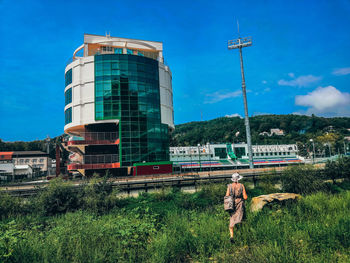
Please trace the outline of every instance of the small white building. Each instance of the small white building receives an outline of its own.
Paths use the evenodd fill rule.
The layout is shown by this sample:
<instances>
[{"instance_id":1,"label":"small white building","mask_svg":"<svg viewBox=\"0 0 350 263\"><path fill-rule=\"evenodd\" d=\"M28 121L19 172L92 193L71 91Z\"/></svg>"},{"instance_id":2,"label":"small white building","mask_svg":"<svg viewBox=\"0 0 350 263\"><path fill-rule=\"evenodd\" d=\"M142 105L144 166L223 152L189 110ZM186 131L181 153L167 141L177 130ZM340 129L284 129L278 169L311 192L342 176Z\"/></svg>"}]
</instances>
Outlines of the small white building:
<instances>
[{"instance_id":1,"label":"small white building","mask_svg":"<svg viewBox=\"0 0 350 263\"><path fill-rule=\"evenodd\" d=\"M270 129L270 136L275 135L279 136L283 136L284 135L284 131L280 129L276 128L274 129Z\"/></svg>"},{"instance_id":2,"label":"small white building","mask_svg":"<svg viewBox=\"0 0 350 263\"><path fill-rule=\"evenodd\" d=\"M229 144L209 144L204 145L192 146L174 147L170 147L169 151L170 153L170 160L175 162L180 161L200 161L209 160L232 159L248 159L248 148L247 144L243 143ZM252 145L253 155L254 160L255 159L282 158L296 158L298 149L296 144L285 144L281 145Z\"/></svg>"},{"instance_id":3,"label":"small white building","mask_svg":"<svg viewBox=\"0 0 350 263\"><path fill-rule=\"evenodd\" d=\"M27 178L32 178L33 176L33 168L29 165L15 165L14 168L14 176L17 177L23 176Z\"/></svg>"},{"instance_id":4,"label":"small white building","mask_svg":"<svg viewBox=\"0 0 350 263\"><path fill-rule=\"evenodd\" d=\"M0 161L0 181L7 181L13 176L14 172L14 164L10 161L8 162Z\"/></svg>"},{"instance_id":5,"label":"small white building","mask_svg":"<svg viewBox=\"0 0 350 263\"><path fill-rule=\"evenodd\" d=\"M283 136L285 135L283 130L276 128L272 128L274 129L270 129L270 133L266 131L259 133L259 135L266 136L270 136L268 137L275 135L279 136Z\"/></svg>"}]
</instances>

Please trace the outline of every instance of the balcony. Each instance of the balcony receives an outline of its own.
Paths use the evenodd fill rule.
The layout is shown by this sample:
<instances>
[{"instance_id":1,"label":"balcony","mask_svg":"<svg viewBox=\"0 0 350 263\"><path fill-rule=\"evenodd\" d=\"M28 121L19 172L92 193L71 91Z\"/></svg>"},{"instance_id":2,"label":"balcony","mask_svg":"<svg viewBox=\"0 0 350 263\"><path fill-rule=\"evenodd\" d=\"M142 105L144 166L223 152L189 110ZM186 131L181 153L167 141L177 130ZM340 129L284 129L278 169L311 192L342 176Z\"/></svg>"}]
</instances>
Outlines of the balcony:
<instances>
[{"instance_id":1,"label":"balcony","mask_svg":"<svg viewBox=\"0 0 350 263\"><path fill-rule=\"evenodd\" d=\"M119 157L119 155L115 154L106 154L104 155L87 155L83 156L83 163L72 163L67 166L68 170L89 169L105 169L120 168Z\"/></svg>"},{"instance_id":2,"label":"balcony","mask_svg":"<svg viewBox=\"0 0 350 263\"><path fill-rule=\"evenodd\" d=\"M85 133L80 133L79 136L71 136L71 138L67 141L67 145L69 146L80 145L104 145L119 144L118 132L83 132Z\"/></svg>"}]
</instances>

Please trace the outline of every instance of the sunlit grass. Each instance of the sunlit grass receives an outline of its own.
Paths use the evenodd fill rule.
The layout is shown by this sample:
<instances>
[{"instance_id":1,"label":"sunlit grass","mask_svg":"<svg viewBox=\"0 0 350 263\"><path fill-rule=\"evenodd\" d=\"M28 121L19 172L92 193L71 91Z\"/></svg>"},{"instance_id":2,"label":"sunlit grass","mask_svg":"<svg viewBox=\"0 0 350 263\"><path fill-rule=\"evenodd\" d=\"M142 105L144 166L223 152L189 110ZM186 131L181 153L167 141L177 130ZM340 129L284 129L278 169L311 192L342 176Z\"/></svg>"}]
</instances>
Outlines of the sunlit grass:
<instances>
[{"instance_id":1,"label":"sunlit grass","mask_svg":"<svg viewBox=\"0 0 350 263\"><path fill-rule=\"evenodd\" d=\"M320 192L303 197L298 203L290 203L283 207L277 206L266 208L257 213L249 213L249 201L246 221L235 229L235 244L230 244L228 228L229 218L227 213L223 211L222 198L225 191L225 185L217 184L204 186L201 191L193 194L187 194L174 189L167 189L159 193L141 195L137 198L129 198L116 201L113 210L102 214L88 210L72 212L54 216L45 216L33 213L22 216L10 216L0 221L0 262L349 262L350 230L350 191L341 190L339 194ZM247 194L260 193L262 189L254 189Z\"/></svg>"}]
</instances>

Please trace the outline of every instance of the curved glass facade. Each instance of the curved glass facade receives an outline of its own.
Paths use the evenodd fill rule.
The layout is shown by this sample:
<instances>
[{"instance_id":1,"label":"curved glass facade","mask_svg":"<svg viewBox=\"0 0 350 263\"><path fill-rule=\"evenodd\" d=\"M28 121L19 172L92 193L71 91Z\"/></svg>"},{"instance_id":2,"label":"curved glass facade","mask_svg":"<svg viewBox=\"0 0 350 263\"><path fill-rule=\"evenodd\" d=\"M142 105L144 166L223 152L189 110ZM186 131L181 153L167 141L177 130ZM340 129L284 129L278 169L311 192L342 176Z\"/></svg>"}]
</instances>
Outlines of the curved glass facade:
<instances>
[{"instance_id":1,"label":"curved glass facade","mask_svg":"<svg viewBox=\"0 0 350 263\"><path fill-rule=\"evenodd\" d=\"M72 122L72 109L71 107L65 110L65 125L66 125Z\"/></svg>"},{"instance_id":2,"label":"curved glass facade","mask_svg":"<svg viewBox=\"0 0 350 263\"><path fill-rule=\"evenodd\" d=\"M69 88L65 93L65 105L66 105L72 102L72 88Z\"/></svg>"},{"instance_id":3,"label":"curved glass facade","mask_svg":"<svg viewBox=\"0 0 350 263\"><path fill-rule=\"evenodd\" d=\"M168 139L168 129L167 125L161 123L159 78L158 61L145 57L127 54L108 54L104 55L95 55L95 120L119 119L120 148L121 166L130 166L137 162L142 162L165 161L169 160Z\"/></svg>"},{"instance_id":4,"label":"curved glass facade","mask_svg":"<svg viewBox=\"0 0 350 263\"><path fill-rule=\"evenodd\" d=\"M65 86L66 86L72 83L72 69L71 69L67 71L65 75Z\"/></svg>"}]
</instances>

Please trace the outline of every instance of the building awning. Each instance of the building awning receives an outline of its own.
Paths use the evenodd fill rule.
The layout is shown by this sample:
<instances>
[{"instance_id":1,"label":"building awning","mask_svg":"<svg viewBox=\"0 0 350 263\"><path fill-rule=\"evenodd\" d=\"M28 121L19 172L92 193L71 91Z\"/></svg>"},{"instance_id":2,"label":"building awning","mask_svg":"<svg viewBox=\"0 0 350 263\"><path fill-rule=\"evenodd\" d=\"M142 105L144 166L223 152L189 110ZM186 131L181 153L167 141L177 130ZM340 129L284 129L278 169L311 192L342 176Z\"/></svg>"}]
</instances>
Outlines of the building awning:
<instances>
[{"instance_id":1,"label":"building awning","mask_svg":"<svg viewBox=\"0 0 350 263\"><path fill-rule=\"evenodd\" d=\"M27 165L15 165L14 169L19 170L28 169L32 167L28 165Z\"/></svg>"}]
</instances>

